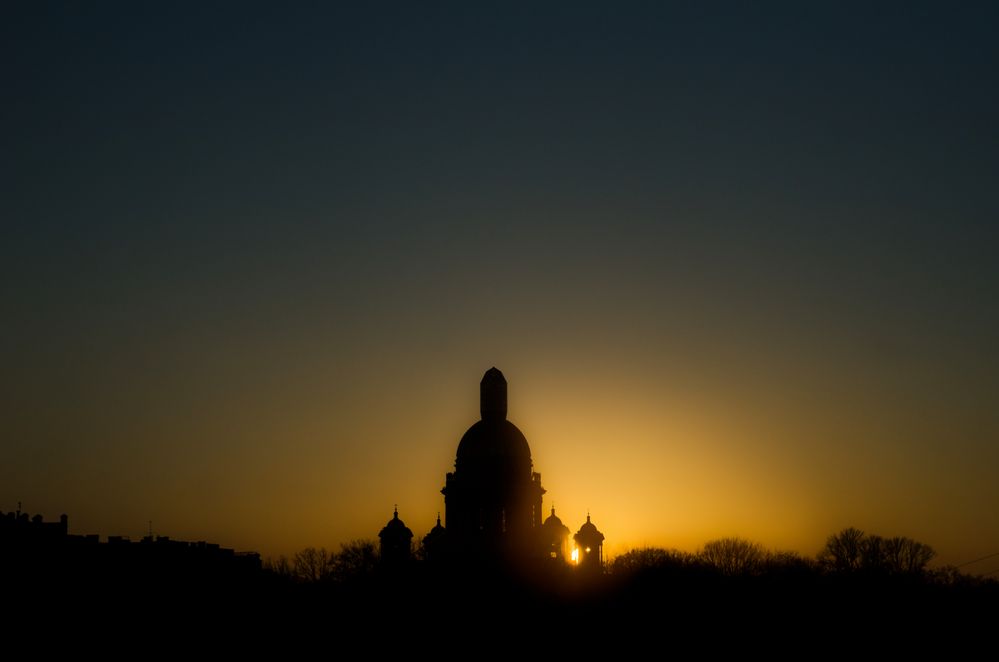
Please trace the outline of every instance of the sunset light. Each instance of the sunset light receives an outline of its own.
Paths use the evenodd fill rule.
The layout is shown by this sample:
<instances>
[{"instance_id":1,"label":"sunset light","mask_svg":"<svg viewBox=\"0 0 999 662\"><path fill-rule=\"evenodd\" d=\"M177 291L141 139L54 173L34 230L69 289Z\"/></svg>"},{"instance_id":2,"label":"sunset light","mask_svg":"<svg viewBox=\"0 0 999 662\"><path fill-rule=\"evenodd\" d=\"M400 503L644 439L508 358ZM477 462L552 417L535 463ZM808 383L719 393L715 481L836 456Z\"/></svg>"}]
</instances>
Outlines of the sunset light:
<instances>
[{"instance_id":1,"label":"sunset light","mask_svg":"<svg viewBox=\"0 0 999 662\"><path fill-rule=\"evenodd\" d=\"M557 650L562 657L734 653L748 658L783 650L807 659L830 649L933 653L938 638L943 660L994 648L999 562L999 2L352 2L21 2L3 2L0 173L0 560L9 660L65 640L75 651L146 651L166 642L192 656L373 652L380 658Z\"/></svg>"},{"instance_id":2,"label":"sunset light","mask_svg":"<svg viewBox=\"0 0 999 662\"><path fill-rule=\"evenodd\" d=\"M935 549L934 563L991 572L999 568L960 565L998 552L999 326L999 132L999 16L985 3L892 4L876 11L834 3L764 7L754 3L539 3L529 9L345 3L184 6L14 2L5 9L4 193L0 197L3 310L0 512L68 519L68 535L205 541L273 560L374 538L397 509L415 552L434 529L471 532L486 509L491 526L536 529L553 513L570 534L531 548L540 559L602 568L635 548L695 551L730 536L812 559L834 533L849 528L924 541ZM529 444L480 410L480 379L493 365L509 379L508 420ZM480 496L500 470L511 470L503 505ZM467 472L457 445L481 421L469 444Z\"/></svg>"}]
</instances>

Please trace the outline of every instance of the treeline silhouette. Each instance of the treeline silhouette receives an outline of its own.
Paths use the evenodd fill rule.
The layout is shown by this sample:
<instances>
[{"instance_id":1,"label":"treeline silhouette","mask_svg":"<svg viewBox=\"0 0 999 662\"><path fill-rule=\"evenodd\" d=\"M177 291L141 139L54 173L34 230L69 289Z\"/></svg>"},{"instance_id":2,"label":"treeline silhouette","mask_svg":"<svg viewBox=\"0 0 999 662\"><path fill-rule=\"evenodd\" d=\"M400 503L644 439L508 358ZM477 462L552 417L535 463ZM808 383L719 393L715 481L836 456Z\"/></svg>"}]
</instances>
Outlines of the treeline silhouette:
<instances>
[{"instance_id":1,"label":"treeline silhouette","mask_svg":"<svg viewBox=\"0 0 999 662\"><path fill-rule=\"evenodd\" d=\"M377 544L372 540L355 540L343 544L338 552L327 551L325 547L320 548L308 547L294 554L290 559L283 555L264 562L263 569L285 580L303 583L342 583L361 580L374 575L379 569L380 557Z\"/></svg>"},{"instance_id":2,"label":"treeline silhouette","mask_svg":"<svg viewBox=\"0 0 999 662\"><path fill-rule=\"evenodd\" d=\"M991 584L997 580L964 575L953 565L929 570L928 565L937 555L931 546L906 537L886 538L851 527L830 536L814 559L792 551L773 551L756 542L736 537L726 537L707 542L696 552L657 547L636 548L613 558L607 566L605 573L610 583L624 582L640 574L663 572L694 577L714 576L731 578L789 576L855 576L874 580L891 578L939 584ZM290 557L282 556L264 561L263 569L289 582L302 583L345 583L375 576L381 569L378 546L374 540L359 539L342 544L339 552L309 546ZM413 563L421 562L425 556L421 547L414 550Z\"/></svg>"},{"instance_id":3,"label":"treeline silhouette","mask_svg":"<svg viewBox=\"0 0 999 662\"><path fill-rule=\"evenodd\" d=\"M601 574L582 574L567 563L545 562L514 568L430 561L418 545L409 561L387 563L374 540L352 540L334 550L312 547L253 566L206 549L165 542L101 547L71 538L57 548L39 539L25 545L0 545L7 578L3 586L7 604L39 615L39 623L56 623L88 633L109 623L125 632L147 632L150 628L202 633L204 637L249 637L251 642L279 639L287 633L310 633L342 639L361 638L376 624L391 623L392 642L402 644L443 628L451 641L480 642L501 638L512 645L531 641L541 624L561 633L584 631L593 644L627 641L637 646L667 635L679 641L735 644L766 637L785 642L797 640L850 643L878 641L900 647L942 643L959 630L966 640L976 632L990 632L999 606L999 581L963 574L954 566L930 567L935 551L926 544L904 537L887 538L848 528L830 536L815 557L768 549L753 541L730 537L710 541L694 552L658 547L635 548L610 560Z\"/></svg>"},{"instance_id":4,"label":"treeline silhouette","mask_svg":"<svg viewBox=\"0 0 999 662\"><path fill-rule=\"evenodd\" d=\"M842 575L848 573L859 573L871 577L898 577L929 582L953 582L960 577L972 582L974 578L962 576L953 565L931 571L926 567L936 554L930 546L906 537L884 538L878 535L867 535L858 529L851 527L829 537L825 545L814 559L789 551L772 551L755 542L735 537L728 537L710 541L695 553L652 547L632 550L615 558L608 568L610 575L627 576L642 572L669 569L690 573L706 572L728 577L791 575Z\"/></svg>"},{"instance_id":5,"label":"treeline silhouette","mask_svg":"<svg viewBox=\"0 0 999 662\"><path fill-rule=\"evenodd\" d=\"M596 624L591 636L600 637L625 629L642 638L666 627L679 636L768 632L778 625L803 637L837 636L845 641L899 637L893 622L927 629L908 644L940 639L952 628L983 627L999 608L999 581L965 574L953 566L929 567L936 554L930 545L905 537L883 537L850 527L830 536L813 558L789 551L770 550L758 543L733 536L710 541L694 552L658 547L636 548L612 558L601 575L587 576L564 564L543 564L514 572L425 562L418 546L410 563L388 566L381 561L374 540L353 540L336 551L308 548L294 555L264 561L263 570L277 579L300 604L322 605L339 613L340 622L358 622L358 614L379 614L394 603L419 605L405 617L415 628L439 617L467 632L489 637L491 618L505 619L512 609L528 622L537 619L571 628L583 622Z\"/></svg>"}]
</instances>

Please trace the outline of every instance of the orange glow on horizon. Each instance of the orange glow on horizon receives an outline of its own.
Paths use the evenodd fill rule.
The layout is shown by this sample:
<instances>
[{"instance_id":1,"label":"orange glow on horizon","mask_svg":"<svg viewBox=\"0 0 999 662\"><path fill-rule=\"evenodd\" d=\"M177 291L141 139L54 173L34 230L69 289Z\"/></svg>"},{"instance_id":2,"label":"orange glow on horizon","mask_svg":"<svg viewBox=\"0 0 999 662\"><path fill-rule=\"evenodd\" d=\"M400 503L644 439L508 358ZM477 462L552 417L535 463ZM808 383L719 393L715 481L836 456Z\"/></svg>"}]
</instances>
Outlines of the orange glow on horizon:
<instances>
[{"instance_id":1,"label":"orange glow on horizon","mask_svg":"<svg viewBox=\"0 0 999 662\"><path fill-rule=\"evenodd\" d=\"M870 439L893 435L906 440L945 434L928 423L922 430L872 416L840 420L817 404L806 390L777 397L765 389L739 388L735 379L696 389L675 368L668 379L632 378L615 368L594 364L585 375L569 364L556 369L528 358L498 364L511 382L509 418L524 432L547 492L543 511L554 501L563 522L575 533L590 509L594 523L606 537L605 559L645 545L695 551L707 541L731 535L751 539L768 548L814 555L829 535L849 525L884 535L906 535L937 547L941 562L959 562L991 551L995 540L966 541L966 524L945 514L962 511L951 503L969 490L983 499L996 489L984 463L960 459L960 471L931 473L936 456L913 454L909 446L876 446ZM186 540L207 540L269 556L290 555L309 546L337 549L342 542L373 537L392 516L393 503L418 540L432 528L443 503L440 491L463 432L478 419L477 373L466 368L432 378L435 388L413 389L396 379L397 365L386 358L383 365L367 365L347 389L332 366L325 381L316 377L309 398L265 397L265 387L244 386L248 408L206 406L181 390L173 404L191 415L163 418L162 427L147 430L127 417L108 427L102 443L124 457L113 464L71 450L53 460L47 474L62 481L47 503L34 496L32 510L51 518L68 511L72 533L140 536L151 518L162 534ZM824 404L842 411L858 410L842 392ZM26 425L11 431L28 438L38 430ZM52 434L72 435L72 419L60 430L53 426ZM329 409L330 392L336 395L336 411ZM117 494L137 494L126 502ZM103 479L94 490L93 475Z\"/></svg>"}]
</instances>

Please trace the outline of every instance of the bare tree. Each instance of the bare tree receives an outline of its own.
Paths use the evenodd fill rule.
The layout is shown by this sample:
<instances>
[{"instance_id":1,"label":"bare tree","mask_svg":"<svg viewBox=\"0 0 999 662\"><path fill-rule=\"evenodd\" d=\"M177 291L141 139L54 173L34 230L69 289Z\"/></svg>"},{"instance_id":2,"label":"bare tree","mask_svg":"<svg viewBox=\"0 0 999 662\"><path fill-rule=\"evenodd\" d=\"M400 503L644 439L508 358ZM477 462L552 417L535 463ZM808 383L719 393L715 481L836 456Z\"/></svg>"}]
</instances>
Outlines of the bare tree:
<instances>
[{"instance_id":1,"label":"bare tree","mask_svg":"<svg viewBox=\"0 0 999 662\"><path fill-rule=\"evenodd\" d=\"M924 572L928 563L935 557L935 551L929 546L906 537L883 538L877 535L865 535L862 531L851 527L831 536L818 556L819 562L828 569L840 572L862 570L866 572L877 572L889 574L918 574Z\"/></svg>"},{"instance_id":2,"label":"bare tree","mask_svg":"<svg viewBox=\"0 0 999 662\"><path fill-rule=\"evenodd\" d=\"M610 573L624 575L648 570L670 568L683 568L696 563L696 557L688 553L673 549L668 549L653 547L646 547L638 549L633 549L616 557L609 565Z\"/></svg>"},{"instance_id":3,"label":"bare tree","mask_svg":"<svg viewBox=\"0 0 999 662\"><path fill-rule=\"evenodd\" d=\"M764 572L769 574L794 572L799 573L811 572L814 568L814 562L795 551L773 551L766 554L762 562Z\"/></svg>"},{"instance_id":4,"label":"bare tree","mask_svg":"<svg viewBox=\"0 0 999 662\"><path fill-rule=\"evenodd\" d=\"M863 538L860 545L860 567L866 571L871 572L882 572L887 570L886 563L886 553L885 541L880 535L870 535Z\"/></svg>"},{"instance_id":5,"label":"bare tree","mask_svg":"<svg viewBox=\"0 0 999 662\"><path fill-rule=\"evenodd\" d=\"M281 555L276 559L268 558L263 565L264 569L274 573L283 578L289 579L294 578L294 571L291 563L286 556Z\"/></svg>"},{"instance_id":6,"label":"bare tree","mask_svg":"<svg viewBox=\"0 0 999 662\"><path fill-rule=\"evenodd\" d=\"M909 538L897 536L884 541L884 565L892 572L898 574L918 574L923 572L926 566L936 555L935 551L929 546Z\"/></svg>"},{"instance_id":7,"label":"bare tree","mask_svg":"<svg viewBox=\"0 0 999 662\"><path fill-rule=\"evenodd\" d=\"M293 560L293 574L300 581L307 582L318 582L327 580L331 577L333 570L333 556L324 548L317 549L313 547L309 547L296 553Z\"/></svg>"},{"instance_id":8,"label":"bare tree","mask_svg":"<svg viewBox=\"0 0 999 662\"><path fill-rule=\"evenodd\" d=\"M376 569L379 558L377 545L374 541L360 539L341 544L341 551L332 557L332 566L331 571L334 578L338 581L347 581L372 574Z\"/></svg>"},{"instance_id":9,"label":"bare tree","mask_svg":"<svg viewBox=\"0 0 999 662\"><path fill-rule=\"evenodd\" d=\"M829 569L839 571L857 570L862 566L864 532L853 527L849 527L840 532L829 537L824 548L819 552L818 559L820 564Z\"/></svg>"},{"instance_id":10,"label":"bare tree","mask_svg":"<svg viewBox=\"0 0 999 662\"><path fill-rule=\"evenodd\" d=\"M767 554L763 547L757 543L734 537L729 537L707 542L699 553L700 558L708 564L713 566L726 575L754 574L760 571Z\"/></svg>"}]
</instances>

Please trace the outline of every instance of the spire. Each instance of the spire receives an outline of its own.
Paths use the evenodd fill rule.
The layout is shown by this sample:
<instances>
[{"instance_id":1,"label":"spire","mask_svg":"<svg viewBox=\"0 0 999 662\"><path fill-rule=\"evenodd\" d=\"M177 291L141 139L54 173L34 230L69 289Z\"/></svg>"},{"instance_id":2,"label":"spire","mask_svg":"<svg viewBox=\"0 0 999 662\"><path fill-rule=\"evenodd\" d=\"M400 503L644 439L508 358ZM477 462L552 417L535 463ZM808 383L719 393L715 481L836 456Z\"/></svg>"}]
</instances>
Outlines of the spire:
<instances>
[{"instance_id":1,"label":"spire","mask_svg":"<svg viewBox=\"0 0 999 662\"><path fill-rule=\"evenodd\" d=\"M436 524L437 526L441 526L440 514L438 511L437 515Z\"/></svg>"},{"instance_id":2,"label":"spire","mask_svg":"<svg viewBox=\"0 0 999 662\"><path fill-rule=\"evenodd\" d=\"M484 375L480 383L480 411L482 419L503 420L507 418L507 383L501 371L492 366Z\"/></svg>"},{"instance_id":3,"label":"spire","mask_svg":"<svg viewBox=\"0 0 999 662\"><path fill-rule=\"evenodd\" d=\"M394 520L398 520L398 511L397 504L394 504L394 509L393 518Z\"/></svg>"}]
</instances>

